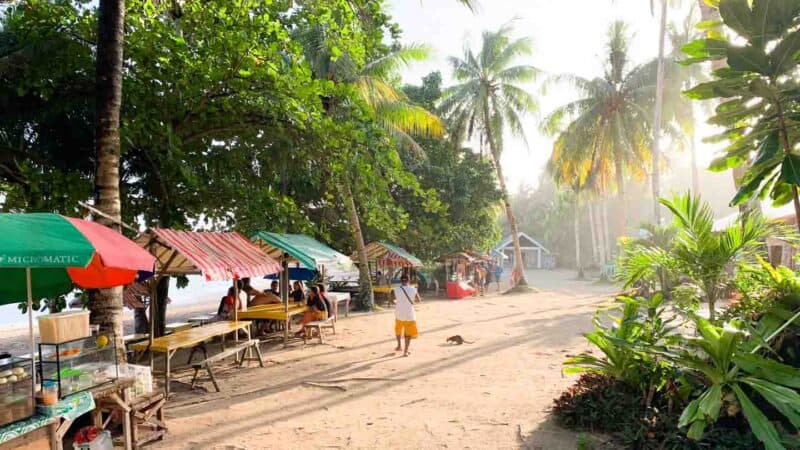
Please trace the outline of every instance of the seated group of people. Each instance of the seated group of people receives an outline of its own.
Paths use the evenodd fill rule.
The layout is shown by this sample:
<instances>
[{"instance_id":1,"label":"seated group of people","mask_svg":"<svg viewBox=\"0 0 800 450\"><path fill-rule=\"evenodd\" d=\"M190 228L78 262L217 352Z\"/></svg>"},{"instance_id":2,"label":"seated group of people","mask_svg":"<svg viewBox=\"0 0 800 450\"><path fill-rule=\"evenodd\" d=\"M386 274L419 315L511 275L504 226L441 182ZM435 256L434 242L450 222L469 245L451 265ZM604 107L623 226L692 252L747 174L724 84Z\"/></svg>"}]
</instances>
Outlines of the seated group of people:
<instances>
[{"instance_id":1,"label":"seated group of people","mask_svg":"<svg viewBox=\"0 0 800 450\"><path fill-rule=\"evenodd\" d=\"M236 296L236 288L230 287L226 296L221 299L217 314L218 320L232 320L234 316L234 309L241 311L257 306L282 303L277 281L272 282L269 290L261 291L251 286L249 277L237 281L239 296ZM294 281L292 290L289 295L290 299L297 303L305 301L309 309L304 314L300 322L301 328L295 335L301 336L304 331L305 324L315 321L327 319L331 310L331 305L325 293L325 286L321 283L313 286L306 292L302 281Z\"/></svg>"}]
</instances>

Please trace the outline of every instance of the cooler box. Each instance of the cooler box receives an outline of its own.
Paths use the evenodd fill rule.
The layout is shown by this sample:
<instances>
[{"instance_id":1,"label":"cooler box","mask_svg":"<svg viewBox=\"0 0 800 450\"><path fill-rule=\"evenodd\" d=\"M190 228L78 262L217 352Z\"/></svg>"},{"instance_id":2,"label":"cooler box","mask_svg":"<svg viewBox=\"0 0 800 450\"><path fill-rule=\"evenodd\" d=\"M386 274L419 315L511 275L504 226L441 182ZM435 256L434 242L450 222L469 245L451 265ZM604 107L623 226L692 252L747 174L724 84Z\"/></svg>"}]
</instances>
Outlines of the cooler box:
<instances>
[{"instance_id":1,"label":"cooler box","mask_svg":"<svg viewBox=\"0 0 800 450\"><path fill-rule=\"evenodd\" d=\"M449 281L446 288L447 292L448 298L453 299L462 299L474 295L475 289L466 282L461 281L459 282Z\"/></svg>"},{"instance_id":2,"label":"cooler box","mask_svg":"<svg viewBox=\"0 0 800 450\"><path fill-rule=\"evenodd\" d=\"M59 344L91 336L91 332L89 324L90 311L70 311L61 313L39 316L38 318L40 339L42 344Z\"/></svg>"}]
</instances>

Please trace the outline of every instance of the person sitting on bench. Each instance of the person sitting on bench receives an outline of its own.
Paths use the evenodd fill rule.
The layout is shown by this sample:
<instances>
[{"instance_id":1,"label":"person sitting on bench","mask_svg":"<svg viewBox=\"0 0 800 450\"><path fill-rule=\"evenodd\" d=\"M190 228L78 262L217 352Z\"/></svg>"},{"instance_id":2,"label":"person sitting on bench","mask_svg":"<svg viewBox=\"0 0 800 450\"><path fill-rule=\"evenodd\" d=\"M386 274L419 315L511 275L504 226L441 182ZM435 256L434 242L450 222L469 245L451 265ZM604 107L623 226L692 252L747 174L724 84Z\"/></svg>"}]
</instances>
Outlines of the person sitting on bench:
<instances>
[{"instance_id":1,"label":"person sitting on bench","mask_svg":"<svg viewBox=\"0 0 800 450\"><path fill-rule=\"evenodd\" d=\"M312 286L308 297L307 304L309 310L305 312L300 323L301 327L299 331L294 334L298 337L302 336L305 332L304 328L306 324L315 321L325 320L328 318L328 314L325 302L323 298L320 294L319 286Z\"/></svg>"},{"instance_id":2,"label":"person sitting on bench","mask_svg":"<svg viewBox=\"0 0 800 450\"><path fill-rule=\"evenodd\" d=\"M293 285L293 290L290 295L294 302L298 303L302 302L306 300L306 293L303 287L303 283L300 281L295 281Z\"/></svg>"},{"instance_id":3,"label":"person sitting on bench","mask_svg":"<svg viewBox=\"0 0 800 450\"><path fill-rule=\"evenodd\" d=\"M272 304L278 304L282 303L281 298L269 292L263 292L252 287L252 286L247 285L243 288L247 294L251 299L248 303L249 308L256 306Z\"/></svg>"}]
</instances>

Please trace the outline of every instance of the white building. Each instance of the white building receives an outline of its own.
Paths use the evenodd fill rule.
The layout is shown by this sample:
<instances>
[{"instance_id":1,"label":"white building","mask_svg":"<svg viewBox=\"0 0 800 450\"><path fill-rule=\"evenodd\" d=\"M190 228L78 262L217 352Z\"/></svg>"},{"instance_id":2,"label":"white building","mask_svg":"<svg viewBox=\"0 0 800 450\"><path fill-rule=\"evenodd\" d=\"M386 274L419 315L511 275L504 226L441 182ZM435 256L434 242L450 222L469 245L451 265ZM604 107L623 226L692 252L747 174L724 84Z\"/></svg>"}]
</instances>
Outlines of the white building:
<instances>
[{"instance_id":1,"label":"white building","mask_svg":"<svg viewBox=\"0 0 800 450\"><path fill-rule=\"evenodd\" d=\"M522 255L522 265L524 269L541 269L554 266L554 255L540 243L523 232L519 232L519 237ZM510 263L510 267L514 267L515 263L514 254L514 247L511 236L509 234L493 251L503 254L507 257L506 262Z\"/></svg>"}]
</instances>

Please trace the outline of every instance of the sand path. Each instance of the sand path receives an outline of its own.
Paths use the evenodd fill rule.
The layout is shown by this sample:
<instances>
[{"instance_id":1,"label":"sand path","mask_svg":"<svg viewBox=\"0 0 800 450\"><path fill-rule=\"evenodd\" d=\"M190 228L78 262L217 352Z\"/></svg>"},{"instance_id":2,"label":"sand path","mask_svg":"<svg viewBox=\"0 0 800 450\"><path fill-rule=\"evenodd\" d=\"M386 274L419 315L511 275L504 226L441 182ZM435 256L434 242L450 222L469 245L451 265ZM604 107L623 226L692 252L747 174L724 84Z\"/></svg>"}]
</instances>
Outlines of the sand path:
<instances>
[{"instance_id":1,"label":"sand path","mask_svg":"<svg viewBox=\"0 0 800 450\"><path fill-rule=\"evenodd\" d=\"M223 365L218 372L224 393L206 393L175 382L172 388L176 392L166 411L170 432L167 440L155 446L159 448L510 448L575 449L576 436L553 425L547 415L553 398L572 381L559 372L565 355L588 348L580 335L591 328L590 318L597 305L607 300L612 288L571 280L575 272L535 272L533 282L542 289L541 293L511 296L492 296L455 302L443 300L428 301L417 308L421 338L412 344L412 356L407 359L393 352L392 311L341 319L336 333L325 344L293 345L289 349L271 348L264 352L268 367L239 370ZM305 382L368 377L389 379L385 381L352 380L339 383L346 391L322 389L301 384ZM457 333L476 343L453 346L445 344L446 338ZM188 383L188 371L183 370L180 380Z\"/></svg>"}]
</instances>

